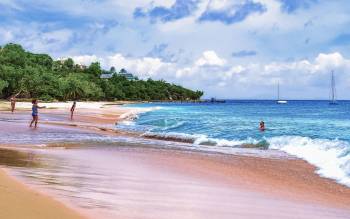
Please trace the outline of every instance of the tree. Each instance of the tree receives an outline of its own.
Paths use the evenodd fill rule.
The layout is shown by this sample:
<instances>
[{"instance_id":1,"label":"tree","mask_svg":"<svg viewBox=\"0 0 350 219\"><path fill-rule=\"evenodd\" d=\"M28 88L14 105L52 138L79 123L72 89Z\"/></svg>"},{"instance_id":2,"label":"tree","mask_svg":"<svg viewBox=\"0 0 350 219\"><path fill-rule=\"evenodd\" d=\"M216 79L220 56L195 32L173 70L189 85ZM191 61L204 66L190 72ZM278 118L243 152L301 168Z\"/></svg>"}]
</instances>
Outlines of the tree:
<instances>
[{"instance_id":1,"label":"tree","mask_svg":"<svg viewBox=\"0 0 350 219\"><path fill-rule=\"evenodd\" d=\"M66 68L71 70L72 68L73 70L74 64L74 63L73 59L69 58L68 59L64 61L64 65Z\"/></svg>"},{"instance_id":2,"label":"tree","mask_svg":"<svg viewBox=\"0 0 350 219\"><path fill-rule=\"evenodd\" d=\"M69 74L67 77L61 78L60 83L60 87L62 90L63 95L63 99L68 100L89 99L97 100L100 99L103 95L101 88L96 85L96 84L85 79L84 75L78 74Z\"/></svg>"},{"instance_id":3,"label":"tree","mask_svg":"<svg viewBox=\"0 0 350 219\"><path fill-rule=\"evenodd\" d=\"M2 97L2 93L3 89L7 87L8 86L8 82L5 81L0 79L0 94Z\"/></svg>"},{"instance_id":4,"label":"tree","mask_svg":"<svg viewBox=\"0 0 350 219\"><path fill-rule=\"evenodd\" d=\"M163 80L158 81L150 79L146 81L142 80L129 80L125 77L114 73L111 79L103 79L100 77L102 72L115 73L115 67L111 67L109 72L101 68L100 63L96 62L92 63L88 68L84 68L74 65L74 61L70 58L64 61L60 60L54 61L48 54L36 54L25 51L20 45L12 44L8 44L0 48L0 98L7 98L21 90L21 96L28 98L37 98L47 100L77 100L81 99L88 100L183 100L189 99L192 100L198 100L204 93L200 91L193 91L174 84L170 84ZM122 69L120 73L127 73L126 69Z\"/></svg>"},{"instance_id":5,"label":"tree","mask_svg":"<svg viewBox=\"0 0 350 219\"><path fill-rule=\"evenodd\" d=\"M57 98L61 99L62 94L56 77L52 72L48 72L42 68L35 68L28 65L24 70L24 75L20 81L19 88L23 93L32 98L37 98L47 100L51 100Z\"/></svg>"},{"instance_id":6,"label":"tree","mask_svg":"<svg viewBox=\"0 0 350 219\"><path fill-rule=\"evenodd\" d=\"M110 69L110 73L114 74L115 72L116 74L116 70L114 66L113 65Z\"/></svg>"},{"instance_id":7,"label":"tree","mask_svg":"<svg viewBox=\"0 0 350 219\"><path fill-rule=\"evenodd\" d=\"M26 58L26 54L22 46L15 44L10 43L10 44L5 45L0 54L0 64L13 65L11 66L23 67L25 66Z\"/></svg>"},{"instance_id":8,"label":"tree","mask_svg":"<svg viewBox=\"0 0 350 219\"><path fill-rule=\"evenodd\" d=\"M97 78L100 78L102 71L101 66L100 68L100 63L98 62L93 62L93 64L92 62L88 68L87 67L87 72L91 75L92 75Z\"/></svg>"}]
</instances>

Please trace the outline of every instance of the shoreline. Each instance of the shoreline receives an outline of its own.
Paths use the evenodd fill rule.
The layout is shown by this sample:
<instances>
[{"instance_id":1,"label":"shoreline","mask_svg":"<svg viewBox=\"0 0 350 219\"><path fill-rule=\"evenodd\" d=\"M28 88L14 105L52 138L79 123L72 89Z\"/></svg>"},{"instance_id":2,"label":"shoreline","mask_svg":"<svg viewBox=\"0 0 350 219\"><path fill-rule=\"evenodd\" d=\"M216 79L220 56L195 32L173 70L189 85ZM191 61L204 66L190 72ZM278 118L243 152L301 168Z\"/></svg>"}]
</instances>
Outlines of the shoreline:
<instances>
[{"instance_id":1,"label":"shoreline","mask_svg":"<svg viewBox=\"0 0 350 219\"><path fill-rule=\"evenodd\" d=\"M302 202L337 209L343 209L350 212L350 188L336 183L334 180L323 178L315 173L316 167L300 159L278 159L260 158L238 155L210 154L211 153L166 149L145 149L139 151L137 149L126 155L137 161L139 158L150 166L169 171L175 172L181 175L197 178L202 182L212 182L233 189L237 187L247 190L267 195L267 197L281 198L293 202ZM40 114L44 115L49 112L56 116L64 116L63 121L42 121L42 125L48 125L53 127L59 127L86 130L106 135L122 135L139 136L139 134L116 131L108 126L117 121L117 117L128 112L128 110L119 108L119 111L112 110L107 107L107 109L80 109L78 110L74 121L70 121L66 118L68 114L66 110L60 109L49 109L41 110ZM21 109L17 115L23 114ZM8 146L12 149L17 149L13 146ZM0 114L5 115L1 111Z\"/></svg>"}]
</instances>

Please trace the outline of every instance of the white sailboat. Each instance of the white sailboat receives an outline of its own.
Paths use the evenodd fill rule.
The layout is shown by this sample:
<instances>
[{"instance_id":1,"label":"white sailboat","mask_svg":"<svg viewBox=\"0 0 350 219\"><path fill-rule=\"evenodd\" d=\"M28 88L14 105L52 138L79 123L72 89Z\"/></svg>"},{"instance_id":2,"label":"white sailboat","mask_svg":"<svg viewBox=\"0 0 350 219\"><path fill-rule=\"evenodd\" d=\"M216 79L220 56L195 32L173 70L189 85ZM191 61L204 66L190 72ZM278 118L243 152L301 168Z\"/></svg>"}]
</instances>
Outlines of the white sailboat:
<instances>
[{"instance_id":1,"label":"white sailboat","mask_svg":"<svg viewBox=\"0 0 350 219\"><path fill-rule=\"evenodd\" d=\"M277 90L277 99L276 103L279 104L287 104L288 102L289 101L283 100L281 100L280 97L280 88L279 83L278 81Z\"/></svg>"},{"instance_id":2,"label":"white sailboat","mask_svg":"<svg viewBox=\"0 0 350 219\"><path fill-rule=\"evenodd\" d=\"M332 105L336 105L338 104L336 98L336 91L335 82L334 71L332 71L331 74L331 81L330 96L330 100L329 104Z\"/></svg>"}]
</instances>

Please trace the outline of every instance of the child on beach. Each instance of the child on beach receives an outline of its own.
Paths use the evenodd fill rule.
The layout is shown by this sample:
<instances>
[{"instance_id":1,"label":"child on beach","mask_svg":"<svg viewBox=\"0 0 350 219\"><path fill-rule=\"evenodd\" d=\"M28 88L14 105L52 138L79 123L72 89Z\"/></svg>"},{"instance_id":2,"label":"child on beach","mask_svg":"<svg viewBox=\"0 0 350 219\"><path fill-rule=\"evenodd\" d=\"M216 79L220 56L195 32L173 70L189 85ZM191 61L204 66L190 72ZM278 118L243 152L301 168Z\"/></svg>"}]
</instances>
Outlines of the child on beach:
<instances>
[{"instance_id":1,"label":"child on beach","mask_svg":"<svg viewBox=\"0 0 350 219\"><path fill-rule=\"evenodd\" d=\"M43 106L41 107L39 106L38 105L38 101L35 99L33 99L32 102L32 120L29 126L29 127L33 127L32 126L34 122L34 128L37 128L38 118L38 109L45 108L47 107Z\"/></svg>"},{"instance_id":2,"label":"child on beach","mask_svg":"<svg viewBox=\"0 0 350 219\"><path fill-rule=\"evenodd\" d=\"M70 110L71 114L71 120L73 120L73 116L76 106L76 101L74 101L72 106Z\"/></svg>"}]
</instances>

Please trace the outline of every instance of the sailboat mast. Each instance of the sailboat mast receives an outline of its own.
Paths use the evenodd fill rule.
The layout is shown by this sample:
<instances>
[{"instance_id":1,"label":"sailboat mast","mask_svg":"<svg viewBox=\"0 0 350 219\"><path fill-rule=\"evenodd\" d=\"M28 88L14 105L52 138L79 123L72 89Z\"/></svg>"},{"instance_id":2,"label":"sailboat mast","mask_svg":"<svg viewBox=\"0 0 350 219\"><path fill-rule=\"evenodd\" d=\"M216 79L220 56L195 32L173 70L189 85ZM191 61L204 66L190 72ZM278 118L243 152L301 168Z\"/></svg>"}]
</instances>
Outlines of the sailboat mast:
<instances>
[{"instance_id":1,"label":"sailboat mast","mask_svg":"<svg viewBox=\"0 0 350 219\"><path fill-rule=\"evenodd\" d=\"M331 77L331 90L332 94L331 101L334 102L334 73L332 70Z\"/></svg>"},{"instance_id":2,"label":"sailboat mast","mask_svg":"<svg viewBox=\"0 0 350 219\"><path fill-rule=\"evenodd\" d=\"M334 71L332 71L331 74L331 103L335 103L336 101L336 95L335 82Z\"/></svg>"}]
</instances>

